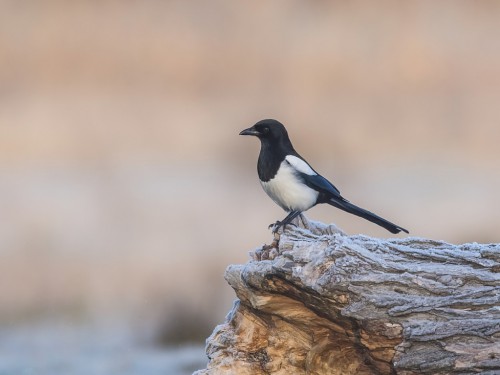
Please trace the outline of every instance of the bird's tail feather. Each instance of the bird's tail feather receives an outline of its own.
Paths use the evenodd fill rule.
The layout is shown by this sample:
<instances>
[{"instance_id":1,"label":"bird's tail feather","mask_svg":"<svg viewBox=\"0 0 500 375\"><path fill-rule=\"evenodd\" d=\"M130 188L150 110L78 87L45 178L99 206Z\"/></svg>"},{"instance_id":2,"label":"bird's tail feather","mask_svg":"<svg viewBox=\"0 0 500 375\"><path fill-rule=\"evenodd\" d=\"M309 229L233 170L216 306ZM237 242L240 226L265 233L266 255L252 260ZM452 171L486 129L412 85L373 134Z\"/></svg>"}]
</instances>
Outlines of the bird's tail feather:
<instances>
[{"instance_id":1,"label":"bird's tail feather","mask_svg":"<svg viewBox=\"0 0 500 375\"><path fill-rule=\"evenodd\" d=\"M340 209L352 214L356 215L376 224L384 228L390 232L394 234L398 233L402 231L409 233L407 230L388 221L378 216L371 212L361 208L347 201L342 201L331 199L327 203Z\"/></svg>"}]
</instances>

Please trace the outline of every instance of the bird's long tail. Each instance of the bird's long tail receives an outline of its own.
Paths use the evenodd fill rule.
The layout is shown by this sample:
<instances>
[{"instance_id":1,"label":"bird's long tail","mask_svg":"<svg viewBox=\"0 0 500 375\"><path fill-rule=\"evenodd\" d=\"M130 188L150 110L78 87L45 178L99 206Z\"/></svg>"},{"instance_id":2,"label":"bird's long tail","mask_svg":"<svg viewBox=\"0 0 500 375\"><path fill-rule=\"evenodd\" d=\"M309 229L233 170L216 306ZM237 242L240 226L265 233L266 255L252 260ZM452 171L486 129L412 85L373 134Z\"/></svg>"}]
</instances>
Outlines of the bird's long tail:
<instances>
[{"instance_id":1,"label":"bird's long tail","mask_svg":"<svg viewBox=\"0 0 500 375\"><path fill-rule=\"evenodd\" d=\"M340 201L335 199L330 199L327 203L340 209L352 214L356 215L376 224L384 228L390 232L394 234L398 233L402 231L409 233L407 230L388 221L378 216L371 212L361 208L345 200Z\"/></svg>"}]
</instances>

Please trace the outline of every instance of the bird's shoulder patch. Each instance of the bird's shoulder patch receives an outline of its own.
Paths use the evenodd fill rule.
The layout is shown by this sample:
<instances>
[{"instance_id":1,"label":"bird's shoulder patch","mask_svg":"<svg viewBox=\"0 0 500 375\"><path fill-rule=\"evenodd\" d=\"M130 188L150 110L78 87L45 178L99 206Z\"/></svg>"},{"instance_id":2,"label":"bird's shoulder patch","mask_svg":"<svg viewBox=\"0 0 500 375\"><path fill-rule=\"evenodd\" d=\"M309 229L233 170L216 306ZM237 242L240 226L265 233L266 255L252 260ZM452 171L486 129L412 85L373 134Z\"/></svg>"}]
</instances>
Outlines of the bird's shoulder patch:
<instances>
[{"instance_id":1,"label":"bird's shoulder patch","mask_svg":"<svg viewBox=\"0 0 500 375\"><path fill-rule=\"evenodd\" d=\"M308 175L315 175L317 174L305 161L298 157L293 155L288 155L285 157L285 161L289 164L295 169L299 172Z\"/></svg>"}]
</instances>

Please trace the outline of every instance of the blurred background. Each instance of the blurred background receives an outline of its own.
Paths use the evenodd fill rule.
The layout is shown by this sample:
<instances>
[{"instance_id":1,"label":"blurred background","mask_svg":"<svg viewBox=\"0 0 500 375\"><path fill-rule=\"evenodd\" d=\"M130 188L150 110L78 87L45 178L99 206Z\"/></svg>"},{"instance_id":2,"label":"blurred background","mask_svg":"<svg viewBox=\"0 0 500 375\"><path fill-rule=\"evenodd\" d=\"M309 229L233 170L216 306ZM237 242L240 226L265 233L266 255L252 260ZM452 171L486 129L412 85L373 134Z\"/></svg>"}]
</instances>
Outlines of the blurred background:
<instances>
[{"instance_id":1,"label":"blurred background","mask_svg":"<svg viewBox=\"0 0 500 375\"><path fill-rule=\"evenodd\" d=\"M205 366L204 341L230 308L235 295L222 277L228 264L248 261L248 251L272 239L266 226L285 215L263 192L256 178L258 140L238 135L239 131L264 118L276 118L286 125L296 148L350 200L409 229L412 235L457 242L499 242L500 200L499 143L500 129L500 2L433 1L385 2L272 1L68 1L0 0L0 374L186 374ZM315 207L306 214L311 219L334 222L348 233L390 237L382 228L329 207Z\"/></svg>"}]
</instances>

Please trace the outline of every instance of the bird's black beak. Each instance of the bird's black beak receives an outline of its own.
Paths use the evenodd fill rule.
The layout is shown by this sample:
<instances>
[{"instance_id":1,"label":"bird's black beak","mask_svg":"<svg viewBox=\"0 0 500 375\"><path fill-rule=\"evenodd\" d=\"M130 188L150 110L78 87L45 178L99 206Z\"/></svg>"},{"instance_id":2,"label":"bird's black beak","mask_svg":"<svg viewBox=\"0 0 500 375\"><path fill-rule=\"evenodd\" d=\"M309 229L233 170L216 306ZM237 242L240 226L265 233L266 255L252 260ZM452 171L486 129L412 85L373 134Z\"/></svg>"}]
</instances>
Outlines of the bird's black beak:
<instances>
[{"instance_id":1,"label":"bird's black beak","mask_svg":"<svg viewBox=\"0 0 500 375\"><path fill-rule=\"evenodd\" d=\"M262 134L254 128L256 127L253 127L246 129L240 132L239 135L245 135L258 136Z\"/></svg>"}]
</instances>

